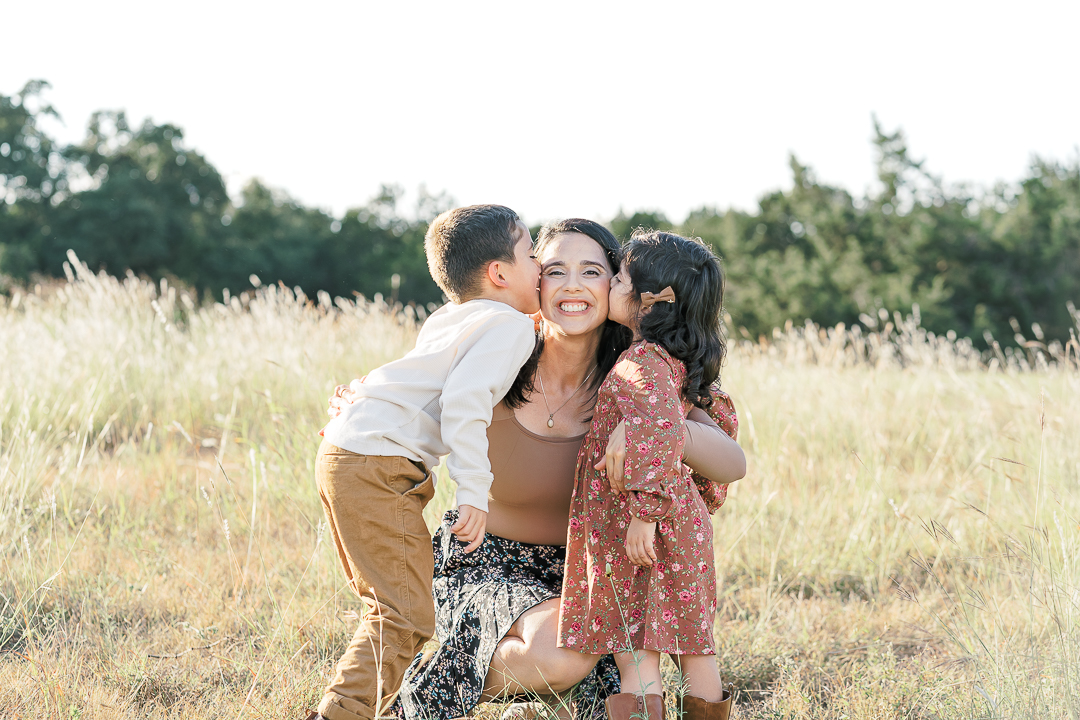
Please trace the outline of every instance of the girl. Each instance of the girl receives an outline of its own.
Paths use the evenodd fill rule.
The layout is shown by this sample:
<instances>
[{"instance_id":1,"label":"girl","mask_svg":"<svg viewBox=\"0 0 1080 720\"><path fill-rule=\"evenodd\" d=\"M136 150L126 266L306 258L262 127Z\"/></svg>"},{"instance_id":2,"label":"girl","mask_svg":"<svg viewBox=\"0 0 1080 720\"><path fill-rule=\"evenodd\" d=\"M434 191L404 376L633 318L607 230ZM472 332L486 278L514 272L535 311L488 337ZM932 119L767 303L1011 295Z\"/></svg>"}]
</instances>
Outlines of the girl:
<instances>
[{"instance_id":1,"label":"girl","mask_svg":"<svg viewBox=\"0 0 1080 720\"><path fill-rule=\"evenodd\" d=\"M683 709L687 720L725 720L730 710L730 693L724 691L715 660L713 629L716 595L710 515L726 498L726 487L691 474L682 463L685 417L692 406L707 410L733 438L738 424L729 398L714 386L726 351L720 325L724 283L718 259L702 243L669 233L634 234L622 266L611 282L609 318L633 330L634 342L611 370L600 389L591 427L579 453L572 501L558 645L593 654L614 652L621 676L621 693L606 700L610 720L628 720L631 716L662 720L663 706L660 654L667 653L677 662L689 685ZM624 447L626 456L625 491L620 493L619 464L610 462ZM728 460L745 468L742 452L733 441ZM607 466L611 487L601 472Z\"/></svg>"}]
</instances>

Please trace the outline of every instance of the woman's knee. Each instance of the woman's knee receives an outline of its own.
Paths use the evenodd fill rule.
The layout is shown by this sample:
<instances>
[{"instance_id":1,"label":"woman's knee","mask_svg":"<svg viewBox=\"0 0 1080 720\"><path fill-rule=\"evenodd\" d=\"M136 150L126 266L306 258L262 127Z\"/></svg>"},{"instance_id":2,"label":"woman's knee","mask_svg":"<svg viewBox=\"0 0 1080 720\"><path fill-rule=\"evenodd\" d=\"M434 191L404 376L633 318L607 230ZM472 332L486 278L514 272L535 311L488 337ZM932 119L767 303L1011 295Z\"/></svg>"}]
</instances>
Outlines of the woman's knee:
<instances>
[{"instance_id":1,"label":"woman's knee","mask_svg":"<svg viewBox=\"0 0 1080 720\"><path fill-rule=\"evenodd\" d=\"M597 663L599 656L587 655L565 648L559 647L557 643L558 635L559 602L556 598L540 604L525 612L512 627L510 633L516 636L511 650L517 661L511 663L523 669L535 670L535 674L529 673L531 677L540 679L533 691L541 693L549 691L562 692L571 688L585 678Z\"/></svg>"},{"instance_id":2,"label":"woman's knee","mask_svg":"<svg viewBox=\"0 0 1080 720\"><path fill-rule=\"evenodd\" d=\"M593 669L599 660L599 656L587 655L563 648L554 648L555 652L544 653L541 657L537 657L537 670L545 682L547 688L535 688L539 692L546 690L561 692L567 691L582 681Z\"/></svg>"}]
</instances>

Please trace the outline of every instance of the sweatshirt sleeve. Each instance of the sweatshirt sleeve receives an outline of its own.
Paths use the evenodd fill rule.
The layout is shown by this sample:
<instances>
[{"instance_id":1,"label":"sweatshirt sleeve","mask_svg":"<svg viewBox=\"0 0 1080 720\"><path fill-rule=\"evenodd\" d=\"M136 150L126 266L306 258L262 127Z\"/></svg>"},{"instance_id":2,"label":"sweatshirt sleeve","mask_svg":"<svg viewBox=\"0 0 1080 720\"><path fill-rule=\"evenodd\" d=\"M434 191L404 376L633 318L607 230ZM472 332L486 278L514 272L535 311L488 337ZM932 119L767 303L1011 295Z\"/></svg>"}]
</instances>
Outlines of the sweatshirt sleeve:
<instances>
[{"instance_id":1,"label":"sweatshirt sleeve","mask_svg":"<svg viewBox=\"0 0 1080 720\"><path fill-rule=\"evenodd\" d=\"M465 347L446 379L441 398L441 425L443 441L450 451L446 463L450 476L457 484L457 501L459 506L465 504L487 511L488 490L493 478L488 457L487 429L491 421L493 409L510 388L518 373L534 349L535 337L532 320L502 314L475 330L475 338Z\"/></svg>"},{"instance_id":2,"label":"sweatshirt sleeve","mask_svg":"<svg viewBox=\"0 0 1080 720\"><path fill-rule=\"evenodd\" d=\"M626 381L618 388L617 401L621 413L626 422L627 453L625 486L630 498L631 516L650 522L668 518L673 511L672 481L681 476L681 462L684 440L684 421L679 378L671 364L651 344L642 347L621 362L618 370Z\"/></svg>"}]
</instances>

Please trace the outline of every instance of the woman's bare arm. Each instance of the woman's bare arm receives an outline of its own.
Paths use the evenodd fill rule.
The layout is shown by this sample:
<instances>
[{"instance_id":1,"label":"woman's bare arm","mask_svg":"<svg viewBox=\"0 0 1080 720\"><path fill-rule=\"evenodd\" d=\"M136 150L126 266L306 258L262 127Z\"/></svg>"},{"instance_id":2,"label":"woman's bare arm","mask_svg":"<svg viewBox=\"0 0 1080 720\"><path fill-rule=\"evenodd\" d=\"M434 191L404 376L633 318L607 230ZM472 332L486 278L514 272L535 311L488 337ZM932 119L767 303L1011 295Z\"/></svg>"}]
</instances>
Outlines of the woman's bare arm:
<instances>
[{"instance_id":1,"label":"woman's bare arm","mask_svg":"<svg viewBox=\"0 0 1080 720\"><path fill-rule=\"evenodd\" d=\"M683 462L696 472L716 484L726 485L740 479L746 475L746 463L742 448L704 411L694 406L685 421ZM624 464L626 453L625 422L620 422L610 436L606 453L594 467L605 470L614 493L624 492Z\"/></svg>"},{"instance_id":2,"label":"woman's bare arm","mask_svg":"<svg viewBox=\"0 0 1080 720\"><path fill-rule=\"evenodd\" d=\"M685 423L684 438L684 462L696 472L717 484L728 484L744 477L746 473L746 460L741 447L717 425L705 411L694 406L689 413Z\"/></svg>"}]
</instances>

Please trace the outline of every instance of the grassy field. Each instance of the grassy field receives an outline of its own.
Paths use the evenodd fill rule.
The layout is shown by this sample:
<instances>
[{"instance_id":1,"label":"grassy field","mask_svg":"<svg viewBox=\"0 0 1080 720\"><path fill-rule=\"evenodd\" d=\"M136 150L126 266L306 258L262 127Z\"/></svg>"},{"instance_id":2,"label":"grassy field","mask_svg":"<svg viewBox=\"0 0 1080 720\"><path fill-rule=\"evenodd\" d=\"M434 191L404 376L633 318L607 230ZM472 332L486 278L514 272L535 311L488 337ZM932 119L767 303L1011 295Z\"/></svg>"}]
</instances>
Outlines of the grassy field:
<instances>
[{"instance_id":1,"label":"grassy field","mask_svg":"<svg viewBox=\"0 0 1080 720\"><path fill-rule=\"evenodd\" d=\"M136 280L118 281L81 271L69 283L0 300L0 717L83 718L298 718L318 701L329 671L354 629L360 604L345 588L313 484L313 461L331 388L409 349L418 319L376 303L304 298L274 286L198 307L185 292ZM912 318L864 318L869 329L789 327L767 341L734 343L723 382L737 403L749 469L715 519L721 607L716 626L723 676L738 690L738 718L1080 718L1080 364L1075 346L999 352L986 367L967 343L926 335ZM451 500L446 482L428 512L431 523Z\"/></svg>"}]
</instances>

